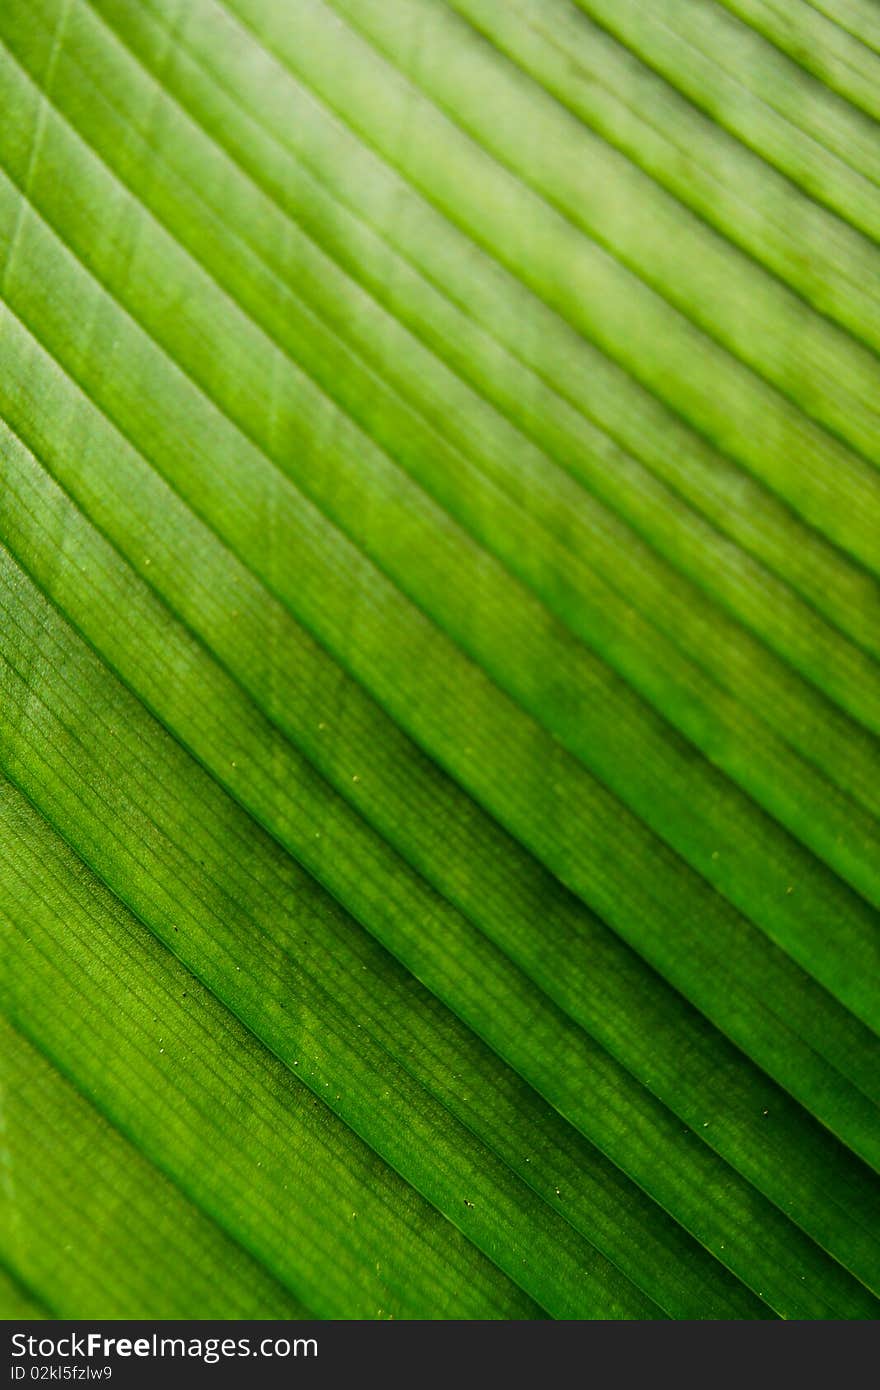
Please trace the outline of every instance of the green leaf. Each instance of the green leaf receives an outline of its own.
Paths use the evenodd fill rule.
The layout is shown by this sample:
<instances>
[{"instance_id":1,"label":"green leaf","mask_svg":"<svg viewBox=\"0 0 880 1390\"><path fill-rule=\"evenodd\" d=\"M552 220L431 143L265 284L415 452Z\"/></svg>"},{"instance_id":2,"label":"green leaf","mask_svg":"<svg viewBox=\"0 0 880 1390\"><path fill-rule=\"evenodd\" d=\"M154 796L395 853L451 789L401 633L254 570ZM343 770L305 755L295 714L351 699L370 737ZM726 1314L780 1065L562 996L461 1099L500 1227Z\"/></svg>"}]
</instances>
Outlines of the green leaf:
<instances>
[{"instance_id":1,"label":"green leaf","mask_svg":"<svg viewBox=\"0 0 880 1390\"><path fill-rule=\"evenodd\" d=\"M441 0L197 0L182 11L167 0L8 0L0 13L0 138L0 606L0 812L8 1088L2 1308L53 1317L873 1318L880 1294L878 604L877 210L866 90L880 62L858 35L867 17L855 0L847 27L799 2L699 7Z\"/></svg>"}]
</instances>

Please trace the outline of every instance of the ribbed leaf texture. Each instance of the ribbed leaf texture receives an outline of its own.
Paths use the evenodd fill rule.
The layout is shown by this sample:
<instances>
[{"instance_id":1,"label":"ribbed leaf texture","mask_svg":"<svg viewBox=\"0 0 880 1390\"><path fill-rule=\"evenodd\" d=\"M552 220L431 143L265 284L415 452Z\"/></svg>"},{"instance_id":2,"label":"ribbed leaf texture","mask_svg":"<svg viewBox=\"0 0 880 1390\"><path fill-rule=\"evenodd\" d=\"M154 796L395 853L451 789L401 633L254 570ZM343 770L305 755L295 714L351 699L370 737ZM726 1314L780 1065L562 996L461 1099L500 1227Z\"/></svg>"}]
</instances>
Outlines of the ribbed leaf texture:
<instances>
[{"instance_id":1,"label":"ribbed leaf texture","mask_svg":"<svg viewBox=\"0 0 880 1390\"><path fill-rule=\"evenodd\" d=\"M880 23L872 0L1 0L0 21L0 895L4 1104L0 1310L8 1317L578 1319L876 1318L880 1312L880 756Z\"/></svg>"}]
</instances>

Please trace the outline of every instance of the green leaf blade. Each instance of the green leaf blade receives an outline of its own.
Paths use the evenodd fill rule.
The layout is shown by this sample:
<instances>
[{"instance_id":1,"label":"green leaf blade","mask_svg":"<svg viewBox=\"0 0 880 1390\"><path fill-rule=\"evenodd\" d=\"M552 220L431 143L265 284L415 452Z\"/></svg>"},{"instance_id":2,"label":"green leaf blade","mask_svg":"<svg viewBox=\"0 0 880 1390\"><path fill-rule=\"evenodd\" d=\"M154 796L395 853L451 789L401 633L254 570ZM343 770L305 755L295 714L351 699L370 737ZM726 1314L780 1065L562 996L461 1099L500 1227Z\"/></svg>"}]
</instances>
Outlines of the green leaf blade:
<instances>
[{"instance_id":1,"label":"green leaf blade","mask_svg":"<svg viewBox=\"0 0 880 1390\"><path fill-rule=\"evenodd\" d=\"M496 5L489 0L312 0L289 13L271 0L119 3L9 0L0 24L0 293L0 829L9 1170L28 1185L6 1187L3 1303L41 1315L584 1318L874 1317L880 1288L877 957L880 594L876 580L875 164L865 120L874 58L859 0L835 23L822 6L748 0L714 8ZM189 1250L193 1277L148 1283L154 1257L170 1269ZM100 1268L102 1239L131 1249ZM88 1218L106 1201L117 1235ZM37 1131L45 1157L26 1175Z\"/></svg>"}]
</instances>

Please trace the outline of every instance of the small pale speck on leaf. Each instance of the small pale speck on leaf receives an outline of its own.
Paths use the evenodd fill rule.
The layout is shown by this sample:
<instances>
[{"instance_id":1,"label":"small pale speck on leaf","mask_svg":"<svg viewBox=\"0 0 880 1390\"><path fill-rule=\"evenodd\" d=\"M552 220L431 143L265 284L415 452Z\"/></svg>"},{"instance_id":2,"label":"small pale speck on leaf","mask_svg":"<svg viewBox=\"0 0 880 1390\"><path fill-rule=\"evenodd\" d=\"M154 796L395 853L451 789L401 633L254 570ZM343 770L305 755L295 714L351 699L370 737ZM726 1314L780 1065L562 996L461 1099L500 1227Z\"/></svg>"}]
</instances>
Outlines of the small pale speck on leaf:
<instances>
[{"instance_id":1,"label":"small pale speck on leaf","mask_svg":"<svg viewBox=\"0 0 880 1390\"><path fill-rule=\"evenodd\" d=\"M353 783L360 783L361 779L358 774L353 774L352 779Z\"/></svg>"}]
</instances>

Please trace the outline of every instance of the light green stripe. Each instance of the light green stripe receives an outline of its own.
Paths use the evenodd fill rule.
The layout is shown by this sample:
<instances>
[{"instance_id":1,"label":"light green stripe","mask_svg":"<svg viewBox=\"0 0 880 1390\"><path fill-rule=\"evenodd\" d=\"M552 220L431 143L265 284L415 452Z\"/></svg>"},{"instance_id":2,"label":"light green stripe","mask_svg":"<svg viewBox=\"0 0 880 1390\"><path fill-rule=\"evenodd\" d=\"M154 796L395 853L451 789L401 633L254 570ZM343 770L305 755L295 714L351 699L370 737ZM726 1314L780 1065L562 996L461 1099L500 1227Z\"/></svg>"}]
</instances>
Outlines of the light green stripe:
<instances>
[{"instance_id":1,"label":"light green stripe","mask_svg":"<svg viewBox=\"0 0 880 1390\"><path fill-rule=\"evenodd\" d=\"M803 463L818 470L827 445L817 439L815 456L792 403L875 462L880 461L880 361L852 338L806 308L805 303L690 214L686 208L557 103L496 49L470 41L474 32L438 0L334 0L335 8L380 49L428 102L419 102L412 136L414 149L429 144L436 153L424 191L451 207L435 171L444 160L459 170L482 167L477 148L498 162L487 173L492 195L514 212L514 192L494 171L502 167L515 177L520 217L530 219L537 242L565 248L572 309L559 294L559 266L548 259L547 284L538 291L592 337L604 334L603 345L775 488L780 475L767 455L802 436ZM735 403L750 422L761 415L765 437L760 455L747 451L741 436L723 432L722 411ZM667 358L687 360L691 407L665 364L653 367L648 360L658 342ZM506 260L502 235L465 210L468 226ZM573 246L563 228L551 235L550 207L592 240ZM837 477L850 465L844 451L827 455ZM624 327L639 320L641 337L627 352ZM710 381L720 400L710 411L705 384ZM780 489L797 510L800 495ZM459 140L458 130L470 136L473 146ZM765 389L770 382L788 401ZM644 295L644 284L660 298ZM383 147L391 148L383 126ZM596 256L593 240L606 254ZM414 48L416 33L425 47ZM437 121L437 108L449 119ZM527 191L543 200L535 205ZM741 372L744 363L755 377Z\"/></svg>"},{"instance_id":2,"label":"light green stripe","mask_svg":"<svg viewBox=\"0 0 880 1390\"><path fill-rule=\"evenodd\" d=\"M318 0L306 0L293 12L297 23L282 22L267 0L236 0L235 13L245 16L294 71L305 74L335 110L424 193L435 206L493 254L551 307L774 491L801 517L876 574L878 564L876 536L880 523L880 473L817 427L758 378L721 351L559 213L446 121L391 64L386 62ZM418 25L410 32L392 5L378 9L366 4L356 10L357 20L402 62L405 54L417 54ZM681 355L690 362L687 374L674 369ZM443 72L426 63L423 81Z\"/></svg>"},{"instance_id":3,"label":"light green stripe","mask_svg":"<svg viewBox=\"0 0 880 1390\"><path fill-rule=\"evenodd\" d=\"M558 0L519 0L501 7L492 0L453 0L454 7L591 129L621 151L712 226L784 280L816 308L834 318L874 349L880 348L880 258L876 247L810 198L706 116L596 24Z\"/></svg>"},{"instance_id":4,"label":"light green stripe","mask_svg":"<svg viewBox=\"0 0 880 1390\"><path fill-rule=\"evenodd\" d=\"M880 14L872 0L812 0L812 8L817 9L875 52L880 54Z\"/></svg>"},{"instance_id":5,"label":"light green stripe","mask_svg":"<svg viewBox=\"0 0 880 1390\"><path fill-rule=\"evenodd\" d=\"M688 0L659 0L647 8L636 0L575 0L576 5L629 45L647 62L724 126L793 179L803 189L876 240L880 224L876 190L880 175L880 156L871 120L818 82L734 16L724 14L720 5L691 4Z\"/></svg>"},{"instance_id":6,"label":"light green stripe","mask_svg":"<svg viewBox=\"0 0 880 1390\"><path fill-rule=\"evenodd\" d=\"M857 42L838 25L818 13L823 7L798 1L783 4L778 0L721 0L726 8L785 53L797 65L874 119L880 118L880 58Z\"/></svg>"}]
</instances>

